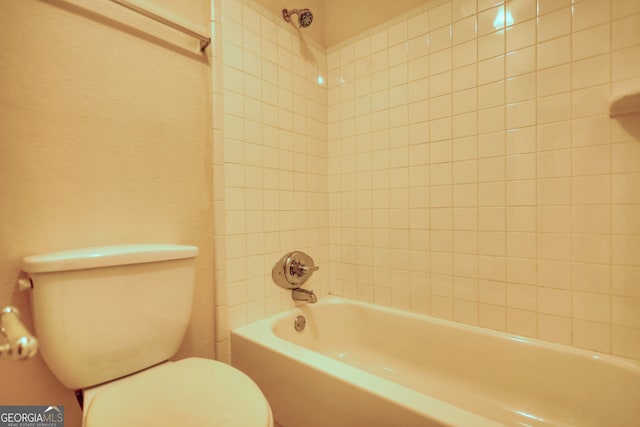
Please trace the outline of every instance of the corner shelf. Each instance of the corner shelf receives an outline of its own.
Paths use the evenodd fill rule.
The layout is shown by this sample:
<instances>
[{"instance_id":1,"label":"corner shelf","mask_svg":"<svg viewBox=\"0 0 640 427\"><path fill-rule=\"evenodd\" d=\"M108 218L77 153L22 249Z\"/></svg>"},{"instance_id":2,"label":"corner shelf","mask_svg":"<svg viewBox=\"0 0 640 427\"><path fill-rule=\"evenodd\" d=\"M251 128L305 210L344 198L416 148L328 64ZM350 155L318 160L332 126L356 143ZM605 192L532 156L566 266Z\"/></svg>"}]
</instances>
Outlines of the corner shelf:
<instances>
[{"instance_id":1,"label":"corner shelf","mask_svg":"<svg viewBox=\"0 0 640 427\"><path fill-rule=\"evenodd\" d=\"M640 87L635 87L634 89L627 91L611 98L609 114L612 117L628 114L636 113L640 113Z\"/></svg>"}]
</instances>

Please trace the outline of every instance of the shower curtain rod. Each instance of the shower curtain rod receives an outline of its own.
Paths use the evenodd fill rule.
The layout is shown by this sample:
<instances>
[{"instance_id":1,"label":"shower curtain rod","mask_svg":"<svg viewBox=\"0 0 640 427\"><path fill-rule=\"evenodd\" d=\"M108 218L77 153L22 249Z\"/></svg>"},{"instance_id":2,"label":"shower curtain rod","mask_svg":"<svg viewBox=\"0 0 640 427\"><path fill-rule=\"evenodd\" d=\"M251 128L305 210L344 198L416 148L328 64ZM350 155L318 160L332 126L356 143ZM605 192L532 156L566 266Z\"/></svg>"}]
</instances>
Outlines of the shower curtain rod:
<instances>
[{"instance_id":1,"label":"shower curtain rod","mask_svg":"<svg viewBox=\"0 0 640 427\"><path fill-rule=\"evenodd\" d=\"M200 43L200 51L204 52L211 42L211 38L207 36L192 30L171 20L145 9L142 7L134 3L127 0L109 0L112 2L120 5L156 21L183 33L198 39Z\"/></svg>"}]
</instances>

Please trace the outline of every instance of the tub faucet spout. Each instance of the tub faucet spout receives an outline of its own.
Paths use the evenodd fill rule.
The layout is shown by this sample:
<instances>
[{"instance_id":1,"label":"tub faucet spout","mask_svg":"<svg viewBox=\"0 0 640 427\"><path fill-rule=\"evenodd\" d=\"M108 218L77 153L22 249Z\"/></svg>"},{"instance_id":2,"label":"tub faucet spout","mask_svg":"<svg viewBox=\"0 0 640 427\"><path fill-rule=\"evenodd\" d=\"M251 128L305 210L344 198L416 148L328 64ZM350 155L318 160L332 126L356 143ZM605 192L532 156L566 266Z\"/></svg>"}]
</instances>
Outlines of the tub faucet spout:
<instances>
[{"instance_id":1,"label":"tub faucet spout","mask_svg":"<svg viewBox=\"0 0 640 427\"><path fill-rule=\"evenodd\" d=\"M292 290L292 296L293 300L306 302L313 303L317 303L317 297L313 291L308 290L300 288L296 288Z\"/></svg>"}]
</instances>

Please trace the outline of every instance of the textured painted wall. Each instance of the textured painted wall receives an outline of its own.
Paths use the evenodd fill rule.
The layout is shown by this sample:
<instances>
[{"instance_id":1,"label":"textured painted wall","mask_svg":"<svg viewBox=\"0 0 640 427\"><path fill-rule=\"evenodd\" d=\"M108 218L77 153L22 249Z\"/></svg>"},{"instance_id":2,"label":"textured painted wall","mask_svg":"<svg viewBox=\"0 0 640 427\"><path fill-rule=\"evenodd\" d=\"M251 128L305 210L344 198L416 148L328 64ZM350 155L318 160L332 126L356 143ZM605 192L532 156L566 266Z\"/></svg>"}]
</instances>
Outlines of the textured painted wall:
<instances>
[{"instance_id":1,"label":"textured painted wall","mask_svg":"<svg viewBox=\"0 0 640 427\"><path fill-rule=\"evenodd\" d=\"M382 25L389 20L425 4L428 0L397 0L393 1L383 0L325 0L326 24L325 46L331 47L352 37L362 32L367 31L378 25ZM429 3L443 3L447 0L430 0Z\"/></svg>"},{"instance_id":2,"label":"textured painted wall","mask_svg":"<svg viewBox=\"0 0 640 427\"><path fill-rule=\"evenodd\" d=\"M313 11L314 17L314 22L311 27L301 30L305 36L322 46L330 47L362 32L384 23L390 19L424 4L427 0L398 0L394 1L382 0L306 0L302 1L280 0L255 0L255 3L263 7L268 14L279 19L282 8L293 9L300 9L307 8ZM431 0L431 4L435 1L443 3L447 0Z\"/></svg>"},{"instance_id":3,"label":"textured painted wall","mask_svg":"<svg viewBox=\"0 0 640 427\"><path fill-rule=\"evenodd\" d=\"M302 34L322 46L325 46L325 42L327 27L326 0L306 0L302 1L280 0L255 0L255 4L260 5L266 16L268 16L279 24L284 23L281 12L285 8L289 10L296 9L310 9L314 15L314 19L311 26L300 30ZM292 22L296 24L295 26L287 24L287 28L298 28L297 16L293 14Z\"/></svg>"},{"instance_id":4,"label":"textured painted wall","mask_svg":"<svg viewBox=\"0 0 640 427\"><path fill-rule=\"evenodd\" d=\"M210 141L210 70L207 58L197 53L197 42L117 6L103 2L26 1L4 0L0 17L0 231L0 305L13 304L19 307L27 324L31 324L28 296L15 290L22 256L77 247L123 243L162 242L193 244L200 247L196 294L192 324L179 357L193 354L214 357L212 239L212 151ZM0 397L1 404L65 404L68 426L79 426L80 414L72 391L64 390L38 357L25 363L0 360L0 376L3 380ZM169 2L149 2L149 6L207 33L208 3L201 0L178 6Z\"/></svg>"}]
</instances>

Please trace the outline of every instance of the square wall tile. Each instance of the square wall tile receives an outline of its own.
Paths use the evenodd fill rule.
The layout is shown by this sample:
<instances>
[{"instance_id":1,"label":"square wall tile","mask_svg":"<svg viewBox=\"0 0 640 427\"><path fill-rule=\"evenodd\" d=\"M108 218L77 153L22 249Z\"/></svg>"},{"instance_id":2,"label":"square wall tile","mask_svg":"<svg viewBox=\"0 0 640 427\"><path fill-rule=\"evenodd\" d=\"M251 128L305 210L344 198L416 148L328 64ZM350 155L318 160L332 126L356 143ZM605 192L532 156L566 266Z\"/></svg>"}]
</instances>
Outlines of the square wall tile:
<instances>
[{"instance_id":1,"label":"square wall tile","mask_svg":"<svg viewBox=\"0 0 640 427\"><path fill-rule=\"evenodd\" d=\"M223 222L229 239L226 260L245 264L233 278L254 287L259 273L247 264L251 257L305 244L311 239L325 243L332 283L323 285L333 293L457 321L638 359L640 276L640 154L637 122L630 117L609 118L609 98L635 83L640 72L638 28L640 9L633 0L453 0L419 8L412 13L385 23L319 55L318 66L299 55L297 34L274 21L260 16L258 32L244 26L257 20L250 7L231 20L226 34L238 34L237 40L225 39L225 101L215 103L224 109L224 178L215 191L230 213ZM227 307L227 317L245 321L285 307L291 302L278 295L260 302L245 301L241 288L225 289L238 308ZM328 81L323 87L312 81L320 72ZM263 55L275 51L276 62Z\"/></svg>"}]
</instances>

